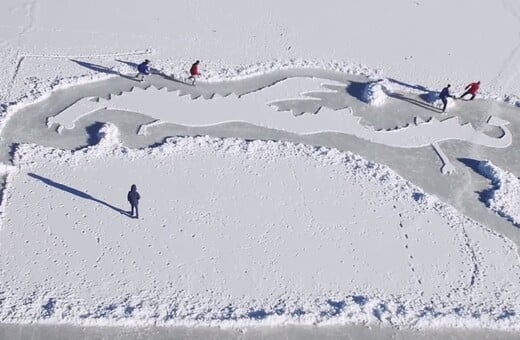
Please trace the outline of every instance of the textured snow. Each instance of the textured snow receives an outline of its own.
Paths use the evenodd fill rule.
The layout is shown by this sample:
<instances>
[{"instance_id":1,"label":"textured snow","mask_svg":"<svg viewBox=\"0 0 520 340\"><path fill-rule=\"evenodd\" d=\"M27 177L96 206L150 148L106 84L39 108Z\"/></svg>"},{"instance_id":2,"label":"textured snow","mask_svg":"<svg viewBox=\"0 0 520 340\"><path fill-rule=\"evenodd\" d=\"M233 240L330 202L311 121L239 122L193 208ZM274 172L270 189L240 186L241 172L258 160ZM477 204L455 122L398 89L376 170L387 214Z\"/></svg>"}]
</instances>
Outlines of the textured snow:
<instances>
[{"instance_id":1,"label":"textured snow","mask_svg":"<svg viewBox=\"0 0 520 340\"><path fill-rule=\"evenodd\" d=\"M120 143L118 129L108 123L99 132L100 144L74 152L21 143L14 149L14 165L0 164L0 173L6 181L0 208L0 321L11 323L66 323L84 325L207 325L223 326L299 324L360 324L415 327L465 327L520 330L519 255L512 241L467 217L408 182L386 167L334 149L279 142L199 137L176 137L157 147L133 151ZM202 59L200 85L248 79L280 70L314 69L364 75L372 80L357 97L379 115L390 101L385 88L439 108L438 91L451 82L454 95L460 95L468 82L482 80L482 89L474 103L449 100L448 111L474 110L482 98L493 98L518 106L520 47L515 29L520 21L520 2L513 0L454 1L386 0L369 1L335 0L325 3L268 0L255 2L193 0L181 2L30 0L3 0L0 9L3 19L0 34L0 128L25 105L45 100L52 91L70 87L72 93L81 89L75 85L135 73L135 64L148 57L155 72L169 74L183 80L192 61ZM341 130L371 142L400 147L435 146L446 170L455 169L448 159L454 155L448 146L446 155L435 143L456 139L469 142L473 152L477 145L504 147L515 146L515 127L506 128L503 113L492 102L482 122L490 117L482 130L453 117L442 124L417 117L418 125L392 131L359 130L359 119L344 108L324 108L317 116L288 117L285 124L253 120L263 126L299 133ZM480 195L491 210L519 226L518 180L514 174L484 161L477 170L491 180L492 187ZM171 97L181 112L162 121L198 126L223 123L231 115L228 104L243 105L251 98L195 101ZM135 182L143 196L140 221L126 217L126 190ZM144 101L140 112L127 100L122 107L142 114L167 116L171 101ZM306 96L299 92L285 98L275 88L276 100ZM295 119L306 120L305 130L293 123ZM243 110L262 110L245 104ZM412 131L406 139L397 134Z\"/></svg>"},{"instance_id":2,"label":"textured snow","mask_svg":"<svg viewBox=\"0 0 520 340\"><path fill-rule=\"evenodd\" d=\"M119 143L117 127L109 124L99 130L103 138L98 145L72 152L32 145L19 145L15 155L15 169L8 176L5 212L0 236L2 240L0 281L4 283L1 294L0 319L4 322L64 322L78 324L184 325L315 324L373 323L421 327L458 326L518 329L517 307L519 303L516 285L520 278L520 268L515 246L507 239L458 213L452 208L420 190L384 166L368 162L355 155L325 148L270 141L250 141L204 137L175 137L158 147L132 151ZM127 216L126 188L135 182L142 196L139 221Z\"/></svg>"},{"instance_id":3,"label":"textured snow","mask_svg":"<svg viewBox=\"0 0 520 340\"><path fill-rule=\"evenodd\" d=\"M367 83L363 93L362 98L365 102L375 106L380 106L384 104L386 100L387 96L385 93L383 81L376 81Z\"/></svg>"},{"instance_id":4,"label":"textured snow","mask_svg":"<svg viewBox=\"0 0 520 340\"><path fill-rule=\"evenodd\" d=\"M505 217L514 223L515 225L520 226L520 181L518 177L512 173L498 167L489 161L483 161L479 163L477 170L484 176L490 179L492 187L488 190L482 193L482 198L491 210L500 215Z\"/></svg>"},{"instance_id":5,"label":"textured snow","mask_svg":"<svg viewBox=\"0 0 520 340\"><path fill-rule=\"evenodd\" d=\"M515 74L518 61L517 34L509 28L519 25L519 4L513 0L483 0L476 7L471 0L450 1L442 0L433 2L404 0L367 2L334 0L325 5L287 1L282 3L272 0L256 4L242 4L229 0L216 2L204 0L176 3L156 1L148 16L143 4L135 0L122 3L97 0L77 3L73 6L66 0L45 1L39 0L4 0L0 8L4 27L1 33L0 65L5 72L0 81L0 100L9 106L24 100L34 100L54 88L79 81L97 79L121 73L135 73L135 68L123 62L134 63L149 57L156 69L185 76L191 62L202 59L203 79L232 78L279 68L303 65L338 70L355 69L366 74L384 75L411 84L419 84L435 92L450 82L458 94L469 81L482 80L482 95L517 102L520 83ZM136 24L144 17L150 18L146 26ZM92 68L85 67L71 60L87 62ZM170 13L183 13L173 19ZM432 39L443 42L432 45Z\"/></svg>"}]
</instances>

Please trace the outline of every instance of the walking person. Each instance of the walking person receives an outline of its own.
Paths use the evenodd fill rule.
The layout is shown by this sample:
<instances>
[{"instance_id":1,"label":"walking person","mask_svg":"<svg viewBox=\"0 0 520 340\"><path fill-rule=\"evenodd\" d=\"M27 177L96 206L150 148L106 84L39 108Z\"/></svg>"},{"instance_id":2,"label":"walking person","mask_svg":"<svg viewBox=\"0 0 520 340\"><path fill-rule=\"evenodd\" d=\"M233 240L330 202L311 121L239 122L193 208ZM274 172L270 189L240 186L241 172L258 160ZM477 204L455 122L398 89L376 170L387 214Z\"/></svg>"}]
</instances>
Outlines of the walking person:
<instances>
[{"instance_id":1,"label":"walking person","mask_svg":"<svg viewBox=\"0 0 520 340\"><path fill-rule=\"evenodd\" d=\"M190 76L187 78L192 80L192 85L194 86L196 82L196 77L200 76L199 67L198 69L200 61L198 60L194 63L193 63L190 69Z\"/></svg>"},{"instance_id":2,"label":"walking person","mask_svg":"<svg viewBox=\"0 0 520 340\"><path fill-rule=\"evenodd\" d=\"M449 97L454 98L454 96L450 94L450 92L449 90L451 86L449 83L445 88L443 88L439 95L439 97L441 100L443 104L442 112L444 113L446 111L447 103L447 98Z\"/></svg>"},{"instance_id":3,"label":"walking person","mask_svg":"<svg viewBox=\"0 0 520 340\"><path fill-rule=\"evenodd\" d=\"M143 81L145 75L149 75L150 73L150 68L149 64L150 62L147 58L144 62L140 63L137 67L138 72L136 76L134 77L141 81Z\"/></svg>"},{"instance_id":4,"label":"walking person","mask_svg":"<svg viewBox=\"0 0 520 340\"><path fill-rule=\"evenodd\" d=\"M138 218L139 218L138 209L138 204L140 199L140 195L137 191L136 186L135 184L132 184L131 189L128 193L127 195L127 199L131 205L131 209L130 213L131 217ZM135 211L135 217L134 214L134 209Z\"/></svg>"},{"instance_id":5,"label":"walking person","mask_svg":"<svg viewBox=\"0 0 520 340\"><path fill-rule=\"evenodd\" d=\"M480 85L480 81L479 81L468 84L465 88L466 92L458 98L460 99L464 99L462 98L471 93L471 97L470 100L472 100L475 98L476 94L479 89Z\"/></svg>"}]
</instances>

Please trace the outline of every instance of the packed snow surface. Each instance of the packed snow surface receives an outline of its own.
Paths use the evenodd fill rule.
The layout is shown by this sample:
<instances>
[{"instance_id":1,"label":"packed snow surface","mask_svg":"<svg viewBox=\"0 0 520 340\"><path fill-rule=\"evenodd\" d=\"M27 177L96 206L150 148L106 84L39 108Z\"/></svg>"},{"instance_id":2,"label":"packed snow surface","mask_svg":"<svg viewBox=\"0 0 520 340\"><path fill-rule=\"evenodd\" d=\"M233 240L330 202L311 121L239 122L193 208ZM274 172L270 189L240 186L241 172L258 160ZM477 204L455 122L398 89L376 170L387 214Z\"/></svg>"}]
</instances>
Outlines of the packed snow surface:
<instances>
[{"instance_id":1,"label":"packed snow surface","mask_svg":"<svg viewBox=\"0 0 520 340\"><path fill-rule=\"evenodd\" d=\"M98 145L73 152L20 144L8 176L5 211L1 232L0 319L4 322L52 321L85 324L197 324L242 325L261 322L269 324L371 322L393 325L438 326L472 326L514 329L520 324L518 318L520 268L514 244L410 184L388 168L333 149L278 142L200 137L177 137L156 148L130 150L119 143L117 127L108 124L101 130L102 140ZM141 195L140 220L127 217L126 189L135 183Z\"/></svg>"}]
</instances>

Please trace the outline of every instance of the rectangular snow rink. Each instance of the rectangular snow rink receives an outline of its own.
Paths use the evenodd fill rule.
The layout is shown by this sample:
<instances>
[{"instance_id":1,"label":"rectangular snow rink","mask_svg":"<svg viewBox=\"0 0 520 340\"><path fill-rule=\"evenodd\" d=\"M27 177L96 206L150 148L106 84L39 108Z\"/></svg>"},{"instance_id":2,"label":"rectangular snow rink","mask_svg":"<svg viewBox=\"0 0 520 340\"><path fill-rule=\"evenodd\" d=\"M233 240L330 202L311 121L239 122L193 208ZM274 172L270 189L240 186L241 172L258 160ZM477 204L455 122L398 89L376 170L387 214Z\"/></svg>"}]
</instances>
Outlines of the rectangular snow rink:
<instances>
[{"instance_id":1,"label":"rectangular snow rink","mask_svg":"<svg viewBox=\"0 0 520 340\"><path fill-rule=\"evenodd\" d=\"M84 324L229 324L304 322L340 323L347 321L380 321L397 325L482 325L511 328L519 320L514 308L520 301L516 287L520 273L515 245L417 189L385 167L368 162L352 154L285 143L199 137L173 139L158 148L131 151L118 144L116 127L107 125L101 144L74 153L31 145L20 145L9 177L4 218L0 235L0 320L7 322L56 321ZM140 219L131 219L119 210L129 210L125 195L133 183L141 194Z\"/></svg>"}]
</instances>

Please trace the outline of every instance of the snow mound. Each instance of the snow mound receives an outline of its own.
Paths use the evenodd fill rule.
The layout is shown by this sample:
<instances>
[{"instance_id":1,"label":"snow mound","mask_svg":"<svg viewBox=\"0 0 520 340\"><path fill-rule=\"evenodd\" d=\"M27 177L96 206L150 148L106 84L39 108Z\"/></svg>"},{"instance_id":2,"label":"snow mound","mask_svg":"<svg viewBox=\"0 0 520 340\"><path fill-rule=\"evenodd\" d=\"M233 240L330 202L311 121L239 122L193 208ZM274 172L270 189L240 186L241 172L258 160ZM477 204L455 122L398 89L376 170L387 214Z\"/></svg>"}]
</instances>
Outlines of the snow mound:
<instances>
[{"instance_id":1,"label":"snow mound","mask_svg":"<svg viewBox=\"0 0 520 340\"><path fill-rule=\"evenodd\" d=\"M520 226L520 179L515 175L498 167L489 161L483 161L479 163L477 171L484 176L491 180L492 188L482 193L482 198L490 209L501 216L506 218L517 226Z\"/></svg>"},{"instance_id":2,"label":"snow mound","mask_svg":"<svg viewBox=\"0 0 520 340\"><path fill-rule=\"evenodd\" d=\"M374 106L382 106L386 101L387 97L385 85L385 80L379 80L367 83L362 95L362 100L367 103Z\"/></svg>"},{"instance_id":3,"label":"snow mound","mask_svg":"<svg viewBox=\"0 0 520 340\"><path fill-rule=\"evenodd\" d=\"M99 148L104 148L109 149L117 146L121 144L120 139L120 134L119 130L115 124L109 123L105 123L100 129L97 136L100 141L99 144Z\"/></svg>"}]
</instances>

